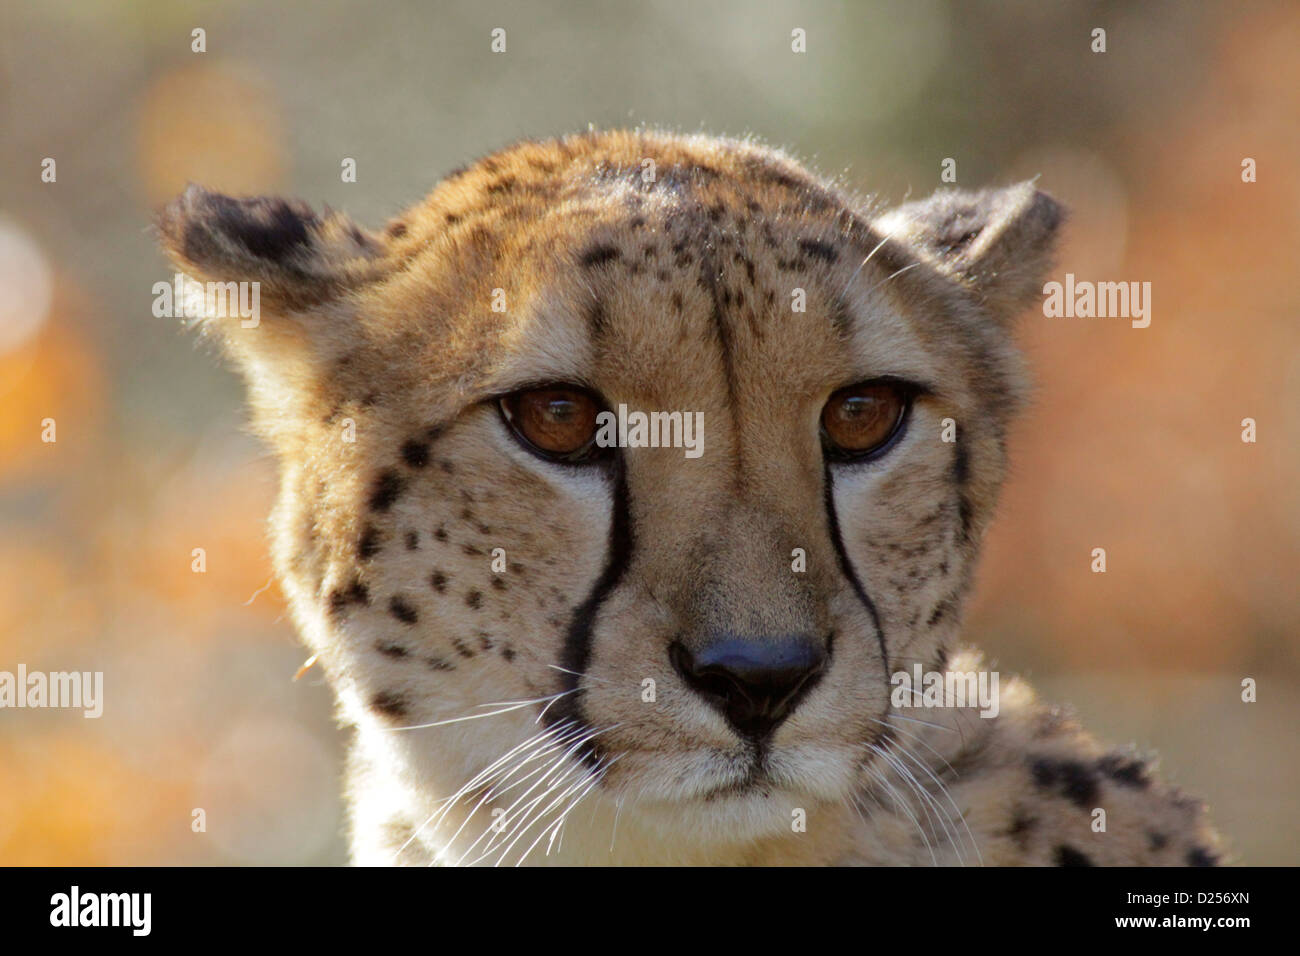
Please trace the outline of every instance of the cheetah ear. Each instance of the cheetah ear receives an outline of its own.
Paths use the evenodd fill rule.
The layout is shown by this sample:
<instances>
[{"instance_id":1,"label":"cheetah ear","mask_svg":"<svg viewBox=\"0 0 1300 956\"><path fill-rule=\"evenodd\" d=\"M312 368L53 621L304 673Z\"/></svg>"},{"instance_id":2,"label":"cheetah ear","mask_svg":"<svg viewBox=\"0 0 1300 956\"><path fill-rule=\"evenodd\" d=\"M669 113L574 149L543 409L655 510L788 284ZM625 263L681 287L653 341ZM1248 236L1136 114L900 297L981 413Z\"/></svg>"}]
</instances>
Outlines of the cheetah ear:
<instances>
[{"instance_id":1,"label":"cheetah ear","mask_svg":"<svg viewBox=\"0 0 1300 956\"><path fill-rule=\"evenodd\" d=\"M927 199L905 204L888 212L875 222L880 233L908 243L923 259L970 290L996 318L1010 317L1040 296L1042 284L1052 264L1057 232L1064 218L1064 210L1052 197L1036 189L1031 181L1009 187L976 191L949 189L937 191Z\"/></svg>"},{"instance_id":2,"label":"cheetah ear","mask_svg":"<svg viewBox=\"0 0 1300 956\"><path fill-rule=\"evenodd\" d=\"M305 311L330 300L376 276L384 248L383 241L342 214L327 210L319 216L304 202L271 197L233 198L193 185L161 211L156 221L162 247L175 267L190 278L204 282L257 282L261 306L279 314Z\"/></svg>"}]
</instances>

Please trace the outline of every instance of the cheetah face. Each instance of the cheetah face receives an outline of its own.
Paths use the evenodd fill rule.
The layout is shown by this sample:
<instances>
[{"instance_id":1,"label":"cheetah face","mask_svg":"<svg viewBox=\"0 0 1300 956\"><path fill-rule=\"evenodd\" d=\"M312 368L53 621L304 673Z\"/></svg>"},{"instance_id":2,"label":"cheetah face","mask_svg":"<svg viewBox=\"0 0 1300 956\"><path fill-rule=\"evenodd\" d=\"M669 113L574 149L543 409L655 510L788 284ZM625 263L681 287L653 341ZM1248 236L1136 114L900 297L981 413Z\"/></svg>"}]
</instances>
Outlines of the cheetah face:
<instances>
[{"instance_id":1,"label":"cheetah face","mask_svg":"<svg viewBox=\"0 0 1300 956\"><path fill-rule=\"evenodd\" d=\"M950 192L882 214L864 209L778 154L746 144L639 134L599 134L513 148L451 177L379 235L281 200L232 200L193 189L162 214L161 231L178 268L199 279L261 281L264 318L255 329L214 317L204 322L246 373L257 425L279 452L284 477L274 520L276 565L300 630L321 661L372 762L392 768L414 839L483 847L535 816L569 810L584 798L670 840L742 842L789 830L792 811L847 801L891 733L890 674L905 668L942 668L1002 473L1005 427L1020 398L1020 373L1005 323L1037 291L1059 210L1029 185L982 193ZM597 440L608 414L676 414L698 427L695 449Z\"/></svg>"}]
</instances>

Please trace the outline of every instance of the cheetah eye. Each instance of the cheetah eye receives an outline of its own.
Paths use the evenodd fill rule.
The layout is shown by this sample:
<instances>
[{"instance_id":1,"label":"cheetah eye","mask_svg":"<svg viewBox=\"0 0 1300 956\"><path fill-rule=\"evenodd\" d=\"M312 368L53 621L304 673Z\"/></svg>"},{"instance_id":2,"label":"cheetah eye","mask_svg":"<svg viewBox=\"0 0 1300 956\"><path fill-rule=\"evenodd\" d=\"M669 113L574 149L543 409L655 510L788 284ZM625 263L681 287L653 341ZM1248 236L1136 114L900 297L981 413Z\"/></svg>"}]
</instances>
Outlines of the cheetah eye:
<instances>
[{"instance_id":1,"label":"cheetah eye","mask_svg":"<svg viewBox=\"0 0 1300 956\"><path fill-rule=\"evenodd\" d=\"M823 443L829 456L842 461L865 459L884 452L901 432L911 408L913 391L903 383L877 380L849 386L833 393L822 411L821 430Z\"/></svg>"},{"instance_id":2,"label":"cheetah eye","mask_svg":"<svg viewBox=\"0 0 1300 956\"><path fill-rule=\"evenodd\" d=\"M606 450L596 445L597 419L602 405L591 393L577 386L549 385L513 393L498 399L498 407L503 418L517 439L529 450L547 459L572 463L586 462L597 457Z\"/></svg>"}]
</instances>

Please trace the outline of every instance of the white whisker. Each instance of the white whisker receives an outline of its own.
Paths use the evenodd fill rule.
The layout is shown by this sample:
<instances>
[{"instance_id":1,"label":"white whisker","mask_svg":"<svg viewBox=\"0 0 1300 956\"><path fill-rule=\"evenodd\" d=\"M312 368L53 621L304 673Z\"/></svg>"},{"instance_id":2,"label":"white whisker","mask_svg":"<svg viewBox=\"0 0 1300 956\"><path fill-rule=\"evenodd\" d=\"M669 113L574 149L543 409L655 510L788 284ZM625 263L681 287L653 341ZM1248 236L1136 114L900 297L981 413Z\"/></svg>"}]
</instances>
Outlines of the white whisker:
<instances>
[{"instance_id":1,"label":"white whisker","mask_svg":"<svg viewBox=\"0 0 1300 956\"><path fill-rule=\"evenodd\" d=\"M902 780L921 800L921 807L928 820L932 818L938 821L949 844L957 855L958 863L964 866L964 857L956 839L956 835L951 817L932 795L920 783L901 759L883 748L872 745L872 749L894 769Z\"/></svg>"},{"instance_id":2,"label":"white whisker","mask_svg":"<svg viewBox=\"0 0 1300 956\"><path fill-rule=\"evenodd\" d=\"M879 243L872 249L855 270L841 291L839 298L843 300L843 297L858 275L865 266L874 256L893 236L893 231L881 239Z\"/></svg>"},{"instance_id":3,"label":"white whisker","mask_svg":"<svg viewBox=\"0 0 1300 956\"><path fill-rule=\"evenodd\" d=\"M435 810L414 832L397 852L394 859L410 845L429 824L433 822L435 830L450 809L463 796L494 777L502 766L508 763L519 751L538 746L538 742L549 736L562 732L566 725L559 725L527 739L514 747L485 768L449 797L439 801L442 805L441 810ZM521 764L527 762L526 758Z\"/></svg>"},{"instance_id":4,"label":"white whisker","mask_svg":"<svg viewBox=\"0 0 1300 956\"><path fill-rule=\"evenodd\" d=\"M616 684L620 682L594 676L588 673L581 673L552 663L545 666L567 674L578 677L584 680L591 680L605 683Z\"/></svg>"},{"instance_id":5,"label":"white whisker","mask_svg":"<svg viewBox=\"0 0 1300 956\"><path fill-rule=\"evenodd\" d=\"M576 691L575 688L552 695L521 701L507 701L489 704L476 705L480 707L497 707L501 709L481 714L472 714L421 724L390 728L385 729L392 731L410 731L448 725L461 722L495 716L514 711L546 701L552 703L559 698Z\"/></svg>"},{"instance_id":6,"label":"white whisker","mask_svg":"<svg viewBox=\"0 0 1300 956\"><path fill-rule=\"evenodd\" d=\"M612 855L614 851L618 824L624 802L624 798L621 794L616 802L616 807L613 822L609 851Z\"/></svg>"},{"instance_id":7,"label":"white whisker","mask_svg":"<svg viewBox=\"0 0 1300 956\"><path fill-rule=\"evenodd\" d=\"M563 742L568 744L568 749L552 761L549 770L544 774L508 808L497 823L496 830L489 839L481 854L469 864L474 865L489 856L499 844L509 840L509 844L503 849L497 862L498 866L522 834L551 809L555 802L545 808L530 822L529 817L540 802L544 800L575 772L585 772L581 762L574 764L549 783L542 793L520 806L523 801L571 758L579 749L596 736L614 729L621 725L616 724L597 731L578 732L575 738L571 736ZM465 851L457 862L459 866L489 832L485 831ZM505 828L513 821L508 833Z\"/></svg>"},{"instance_id":8,"label":"white whisker","mask_svg":"<svg viewBox=\"0 0 1300 956\"><path fill-rule=\"evenodd\" d=\"M930 767L920 760L905 747L900 744L898 748L899 753L917 765L934 783L943 797L947 800L952 809L957 815L981 866L983 865L982 855L977 842L963 814L954 801L948 788L934 773Z\"/></svg>"},{"instance_id":9,"label":"white whisker","mask_svg":"<svg viewBox=\"0 0 1300 956\"><path fill-rule=\"evenodd\" d=\"M914 262L896 271L867 290L869 293L881 287L905 272L906 272L923 264L919 262Z\"/></svg>"}]
</instances>

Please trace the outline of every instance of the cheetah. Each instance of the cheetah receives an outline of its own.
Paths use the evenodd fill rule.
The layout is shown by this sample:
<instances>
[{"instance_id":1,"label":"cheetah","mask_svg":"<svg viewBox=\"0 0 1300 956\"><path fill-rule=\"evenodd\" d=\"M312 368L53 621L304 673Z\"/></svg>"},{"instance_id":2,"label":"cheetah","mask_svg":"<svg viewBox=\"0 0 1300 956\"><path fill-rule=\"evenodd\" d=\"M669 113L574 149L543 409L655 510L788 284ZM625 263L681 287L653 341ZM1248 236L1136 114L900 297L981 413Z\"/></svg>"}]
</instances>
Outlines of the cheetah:
<instances>
[{"instance_id":1,"label":"cheetah","mask_svg":"<svg viewBox=\"0 0 1300 956\"><path fill-rule=\"evenodd\" d=\"M1100 746L1065 710L1040 702L1021 679L1001 680L993 708L961 691L989 666L958 637L977 557L1005 471L1007 427L1027 396L1011 320L1039 297L1064 212L1031 182L976 191L949 188L891 209L852 195L779 151L754 142L648 131L598 131L514 145L447 175L424 200L372 232L340 213L274 197L233 198L192 186L158 214L159 241L175 267L197 281L258 283L262 314L256 323L213 314L194 321L245 377L254 427L277 454L281 485L270 523L274 564L297 629L330 683L351 741L347 775L351 856L356 865L578 864L727 865L1215 865L1225 852L1202 804L1161 781L1143 754ZM613 409L700 417L702 451L595 439ZM909 699L898 674L937 675Z\"/></svg>"}]
</instances>

